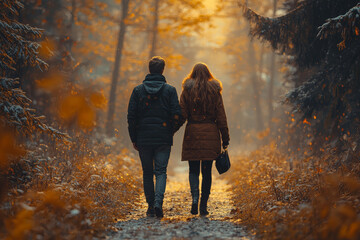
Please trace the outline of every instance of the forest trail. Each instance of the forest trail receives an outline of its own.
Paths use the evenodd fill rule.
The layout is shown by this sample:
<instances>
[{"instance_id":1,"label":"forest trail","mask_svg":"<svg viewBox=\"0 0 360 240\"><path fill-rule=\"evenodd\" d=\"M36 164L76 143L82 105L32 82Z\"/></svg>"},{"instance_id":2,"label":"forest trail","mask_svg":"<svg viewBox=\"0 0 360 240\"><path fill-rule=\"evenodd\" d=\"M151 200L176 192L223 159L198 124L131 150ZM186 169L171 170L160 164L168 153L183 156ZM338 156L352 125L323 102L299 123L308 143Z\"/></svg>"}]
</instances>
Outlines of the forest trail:
<instances>
[{"instance_id":1,"label":"forest trail","mask_svg":"<svg viewBox=\"0 0 360 240\"><path fill-rule=\"evenodd\" d=\"M164 202L164 218L160 220L156 218L149 218L145 217L147 206L143 196L140 206L132 211L128 218L118 222L116 226L119 231L107 239L202 239L244 239L242 240L252 239L252 237L246 233L243 227L239 224L234 222L230 213L233 208L231 201L231 196L226 181L213 176L212 190L208 206L210 215L206 217L194 216L190 214L190 207L191 197L188 184L188 179L187 172L177 172L172 176L168 176L167 185Z\"/></svg>"}]
</instances>

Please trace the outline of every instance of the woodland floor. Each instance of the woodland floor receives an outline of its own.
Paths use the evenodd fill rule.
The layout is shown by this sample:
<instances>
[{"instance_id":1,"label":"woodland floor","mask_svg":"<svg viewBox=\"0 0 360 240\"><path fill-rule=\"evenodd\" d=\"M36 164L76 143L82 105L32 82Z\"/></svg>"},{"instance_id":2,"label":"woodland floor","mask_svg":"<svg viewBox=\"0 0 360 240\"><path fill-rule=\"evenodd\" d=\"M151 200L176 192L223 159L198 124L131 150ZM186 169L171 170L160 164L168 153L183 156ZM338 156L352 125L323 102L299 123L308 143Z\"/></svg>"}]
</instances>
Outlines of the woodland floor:
<instances>
[{"instance_id":1,"label":"woodland floor","mask_svg":"<svg viewBox=\"0 0 360 240\"><path fill-rule=\"evenodd\" d=\"M242 225L234 220L231 212L234 208L231 201L231 192L228 191L229 186L226 181L213 176L212 190L208 205L208 209L211 214L206 217L194 216L190 214L191 195L189 190L188 179L186 171L176 171L174 175L168 177L163 209L164 211L164 218L160 220L156 218L145 217L147 206L143 195L141 204L135 209L129 215L126 219L119 221L116 225L118 232L107 238L110 239L245 239L254 239L251 235L247 233Z\"/></svg>"}]
</instances>

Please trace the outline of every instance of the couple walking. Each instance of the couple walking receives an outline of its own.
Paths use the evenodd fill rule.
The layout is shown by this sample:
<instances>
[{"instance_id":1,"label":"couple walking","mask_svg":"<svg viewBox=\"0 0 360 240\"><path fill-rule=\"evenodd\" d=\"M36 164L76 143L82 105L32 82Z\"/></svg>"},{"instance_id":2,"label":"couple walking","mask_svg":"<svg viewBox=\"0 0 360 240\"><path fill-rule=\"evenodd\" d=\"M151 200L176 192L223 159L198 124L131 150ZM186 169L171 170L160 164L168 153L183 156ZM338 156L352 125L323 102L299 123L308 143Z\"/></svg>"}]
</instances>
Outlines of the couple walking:
<instances>
[{"instance_id":1,"label":"couple walking","mask_svg":"<svg viewBox=\"0 0 360 240\"><path fill-rule=\"evenodd\" d=\"M164 59L160 57L153 57L149 62L149 73L143 83L134 88L128 105L128 127L131 140L135 149L139 151L143 172L143 183L146 200L148 204L147 216L163 217L162 207L166 183L167 174L166 174L174 133L187 121L182 150L182 161L189 161L189 179L192 198L191 214L198 215L199 201L200 197L200 215L208 215L207 202L209 198L212 180L211 173L213 162L221 151L221 136L223 149L229 146L229 134L223 102L221 94L222 88L221 82L215 79L205 64L199 63L194 66L189 76L185 78L182 85L183 89L181 95L179 104L178 96L175 88L167 84L163 74L165 63ZM202 174L201 199L199 192L199 181L200 169ZM156 178L156 183L154 189L154 173Z\"/></svg>"}]
</instances>

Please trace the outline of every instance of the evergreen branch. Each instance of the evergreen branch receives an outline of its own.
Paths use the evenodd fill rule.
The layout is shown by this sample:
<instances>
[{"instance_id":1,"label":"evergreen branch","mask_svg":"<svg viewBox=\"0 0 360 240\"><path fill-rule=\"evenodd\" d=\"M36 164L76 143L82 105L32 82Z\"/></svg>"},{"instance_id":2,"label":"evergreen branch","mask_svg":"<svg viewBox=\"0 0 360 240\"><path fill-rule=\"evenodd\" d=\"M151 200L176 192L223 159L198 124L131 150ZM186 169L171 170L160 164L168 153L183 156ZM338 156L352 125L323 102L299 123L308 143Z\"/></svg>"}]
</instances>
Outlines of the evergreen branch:
<instances>
[{"instance_id":1,"label":"evergreen branch","mask_svg":"<svg viewBox=\"0 0 360 240\"><path fill-rule=\"evenodd\" d=\"M341 1L323 0L307 0L299 4L295 9L280 17L274 18L262 17L249 8L242 6L244 9L244 16L250 21L250 36L255 36L269 42L274 49L295 57L294 62L300 67L308 67L320 64L326 56L326 51L329 41L328 39L318 38L318 27L324 24L324 23L329 16L334 17L348 10L359 2L356 0L345 0ZM321 14L316 14L318 12Z\"/></svg>"},{"instance_id":2,"label":"evergreen branch","mask_svg":"<svg viewBox=\"0 0 360 240\"><path fill-rule=\"evenodd\" d=\"M19 84L19 80L5 77L0 77L0 116L5 117L7 125L13 126L17 130L19 134L26 136L32 135L34 130L35 129L48 134L53 137L67 141L70 139L69 135L61 132L41 122L42 116L38 117L33 114L34 110L29 108L29 106L32 102L21 89L15 87Z\"/></svg>"},{"instance_id":3,"label":"evergreen branch","mask_svg":"<svg viewBox=\"0 0 360 240\"><path fill-rule=\"evenodd\" d=\"M18 88L19 80L9 77L17 70L18 66L26 66L37 67L41 70L47 69L49 65L38 57L40 44L35 41L42 37L43 30L19 23L15 19L19 9L23 7L19 1L15 0L1 0L0 7L1 12L0 17L0 82L0 119L5 125L10 126L17 130L18 134L25 136L31 136L35 133L45 133L52 137L66 141L70 139L68 135L57 130L47 125L41 121L44 117L39 117L35 115L33 109L29 108L31 101L26 95L24 91Z\"/></svg>"},{"instance_id":4,"label":"evergreen branch","mask_svg":"<svg viewBox=\"0 0 360 240\"><path fill-rule=\"evenodd\" d=\"M1 0L0 3L0 9L5 10L9 10L11 14L16 15L18 15L18 11L17 8L20 9L24 7L24 6L20 1L16 0Z\"/></svg>"},{"instance_id":5,"label":"evergreen branch","mask_svg":"<svg viewBox=\"0 0 360 240\"><path fill-rule=\"evenodd\" d=\"M324 39L331 35L335 34L342 33L343 39L343 40L350 39L352 35L353 36L359 36L360 34L360 4L358 4L352 8L343 15L339 15L338 17L332 18L327 19L325 23L317 29L319 29L317 36L317 37L321 39Z\"/></svg>"},{"instance_id":6,"label":"evergreen branch","mask_svg":"<svg viewBox=\"0 0 360 240\"><path fill-rule=\"evenodd\" d=\"M280 45L284 45L282 50L288 49L290 41L300 35L303 30L298 27L303 23L305 14L304 10L306 6L304 2L302 5L291 11L285 15L280 17L274 18L264 17L258 14L253 10L242 5L244 12L244 16L251 22L250 34L252 37L256 36L260 37L264 40L269 41L274 49L279 49Z\"/></svg>"},{"instance_id":7,"label":"evergreen branch","mask_svg":"<svg viewBox=\"0 0 360 240\"><path fill-rule=\"evenodd\" d=\"M27 36L25 37L30 37L34 39L39 38L41 37L44 30L39 28L35 28L28 25L22 24L17 22L7 23L6 21L0 20L0 31L9 33L14 34L16 34L16 36L25 35Z\"/></svg>"}]
</instances>

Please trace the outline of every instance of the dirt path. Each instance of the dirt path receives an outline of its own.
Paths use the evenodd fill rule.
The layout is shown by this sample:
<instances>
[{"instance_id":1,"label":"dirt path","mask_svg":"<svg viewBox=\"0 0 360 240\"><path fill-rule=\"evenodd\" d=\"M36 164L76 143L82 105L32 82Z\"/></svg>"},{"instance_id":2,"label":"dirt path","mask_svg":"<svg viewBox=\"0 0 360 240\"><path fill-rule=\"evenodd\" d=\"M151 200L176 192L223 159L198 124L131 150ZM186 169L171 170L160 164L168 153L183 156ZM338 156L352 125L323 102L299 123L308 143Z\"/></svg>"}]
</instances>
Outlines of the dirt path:
<instances>
[{"instance_id":1,"label":"dirt path","mask_svg":"<svg viewBox=\"0 0 360 240\"><path fill-rule=\"evenodd\" d=\"M156 218L148 218L144 216L147 208L145 201L142 202L140 207L132 212L127 219L118 222L116 226L118 228L118 232L107 239L245 239L252 239L252 237L248 236L242 227L231 220L231 213L232 208L229 191L227 192L228 186L225 181L214 178L213 181L212 192L208 203L210 215L207 217L194 216L190 214L190 209L191 197L187 180L188 178L186 173L176 173L175 176L168 177L164 203L164 218L160 220Z\"/></svg>"}]
</instances>

